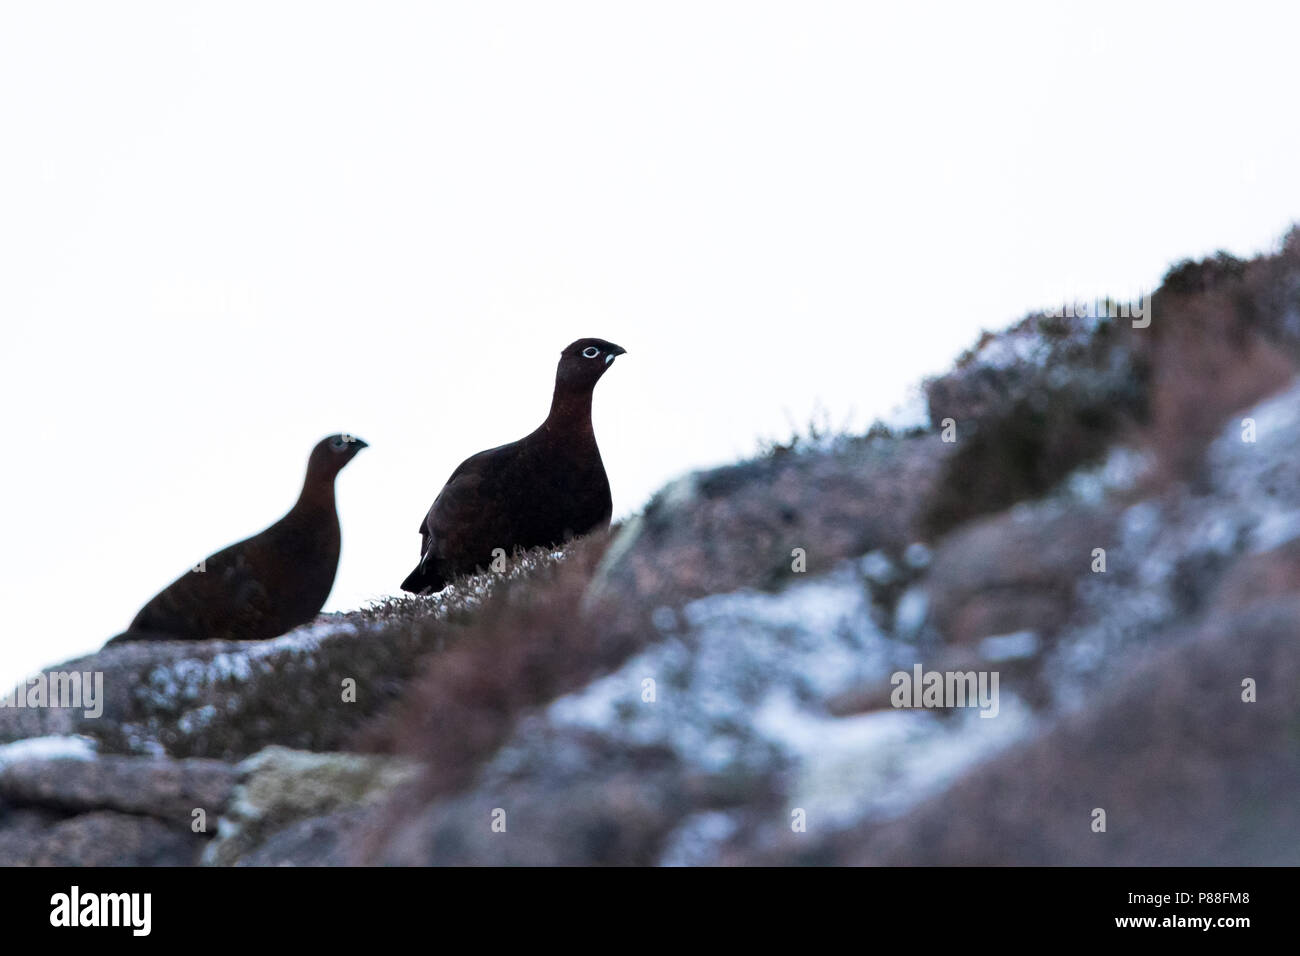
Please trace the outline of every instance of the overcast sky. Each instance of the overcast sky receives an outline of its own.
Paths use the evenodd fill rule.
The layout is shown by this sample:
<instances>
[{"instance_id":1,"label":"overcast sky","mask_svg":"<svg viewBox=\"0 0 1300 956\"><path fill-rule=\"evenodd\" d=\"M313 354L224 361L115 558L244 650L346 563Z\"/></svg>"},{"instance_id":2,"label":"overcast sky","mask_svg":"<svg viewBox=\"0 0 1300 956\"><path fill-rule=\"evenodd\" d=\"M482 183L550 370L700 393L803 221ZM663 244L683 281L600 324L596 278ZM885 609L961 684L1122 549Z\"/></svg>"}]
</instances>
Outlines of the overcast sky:
<instances>
[{"instance_id":1,"label":"overcast sky","mask_svg":"<svg viewBox=\"0 0 1300 956\"><path fill-rule=\"evenodd\" d=\"M294 502L311 445L331 431L353 432L371 443L338 480L344 547L330 610L392 593L419 556L418 523L452 468L470 453L523 436L544 418L560 348L579 336L602 336L628 348L596 390L595 421L619 516L637 510L663 482L689 469L734 460L824 408L834 423L866 426L978 336L1063 297L1135 294L1154 286L1171 261L1224 248L1243 256L1271 247L1300 212L1300 126L1295 120L1297 15L1278 4L1081 4L655 3L65 3L7 1L0 6L0 312L4 325L4 616L0 685L103 643L159 589L203 556L274 521Z\"/></svg>"}]
</instances>

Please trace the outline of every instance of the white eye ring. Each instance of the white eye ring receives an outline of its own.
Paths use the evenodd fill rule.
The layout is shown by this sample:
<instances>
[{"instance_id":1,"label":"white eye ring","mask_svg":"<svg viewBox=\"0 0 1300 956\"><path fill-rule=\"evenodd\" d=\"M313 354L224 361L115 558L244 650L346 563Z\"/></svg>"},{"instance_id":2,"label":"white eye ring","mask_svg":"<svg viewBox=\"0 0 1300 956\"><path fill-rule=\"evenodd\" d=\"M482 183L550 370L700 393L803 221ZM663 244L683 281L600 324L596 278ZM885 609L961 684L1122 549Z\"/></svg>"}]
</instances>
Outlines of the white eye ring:
<instances>
[{"instance_id":1,"label":"white eye ring","mask_svg":"<svg viewBox=\"0 0 1300 956\"><path fill-rule=\"evenodd\" d=\"M596 347L590 346L583 350L582 356L588 358L595 358L600 354L600 350Z\"/></svg>"}]
</instances>

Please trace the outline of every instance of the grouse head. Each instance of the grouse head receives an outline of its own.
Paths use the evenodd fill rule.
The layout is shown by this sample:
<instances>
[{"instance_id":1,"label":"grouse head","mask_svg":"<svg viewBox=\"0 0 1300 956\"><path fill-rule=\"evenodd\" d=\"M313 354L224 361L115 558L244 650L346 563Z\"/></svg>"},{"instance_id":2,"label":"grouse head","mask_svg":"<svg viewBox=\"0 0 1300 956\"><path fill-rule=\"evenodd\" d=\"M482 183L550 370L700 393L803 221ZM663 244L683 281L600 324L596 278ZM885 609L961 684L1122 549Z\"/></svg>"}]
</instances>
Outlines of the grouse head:
<instances>
[{"instance_id":1,"label":"grouse head","mask_svg":"<svg viewBox=\"0 0 1300 956\"><path fill-rule=\"evenodd\" d=\"M368 447L367 442L348 434L335 434L322 439L314 448L309 459L308 468L308 479L332 481L341 469L361 450Z\"/></svg>"},{"instance_id":2,"label":"grouse head","mask_svg":"<svg viewBox=\"0 0 1300 956\"><path fill-rule=\"evenodd\" d=\"M577 391L590 391L618 355L624 354L626 349L600 338L583 338L572 343L562 351L557 370L556 384L558 389Z\"/></svg>"}]
</instances>

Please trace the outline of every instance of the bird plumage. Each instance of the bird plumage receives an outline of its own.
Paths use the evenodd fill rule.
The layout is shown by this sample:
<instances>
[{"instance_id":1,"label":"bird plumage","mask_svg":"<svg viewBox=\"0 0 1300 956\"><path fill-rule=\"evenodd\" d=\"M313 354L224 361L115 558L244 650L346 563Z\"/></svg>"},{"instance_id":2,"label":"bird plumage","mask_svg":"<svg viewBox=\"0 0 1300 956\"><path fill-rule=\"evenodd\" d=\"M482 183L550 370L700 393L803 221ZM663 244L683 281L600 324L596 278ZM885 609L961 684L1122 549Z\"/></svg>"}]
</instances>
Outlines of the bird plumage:
<instances>
[{"instance_id":1,"label":"bird plumage","mask_svg":"<svg viewBox=\"0 0 1300 956\"><path fill-rule=\"evenodd\" d=\"M367 443L349 435L332 435L319 442L312 451L300 496L286 516L258 534L216 552L164 589L142 608L126 631L108 643L147 640L203 640L208 639L257 640L275 637L315 618L331 591L340 555L341 536L333 486L338 473Z\"/></svg>"},{"instance_id":2,"label":"bird plumage","mask_svg":"<svg viewBox=\"0 0 1300 956\"><path fill-rule=\"evenodd\" d=\"M420 562L400 587L412 593L438 591L457 575L490 565L495 548L509 554L518 549L555 545L581 535L608 528L612 511L612 495L591 422L592 393L596 383L624 348L601 339L589 338L574 342L561 352L551 407L545 422L521 440L474 454L457 467L435 499L420 527L422 541Z\"/></svg>"}]
</instances>

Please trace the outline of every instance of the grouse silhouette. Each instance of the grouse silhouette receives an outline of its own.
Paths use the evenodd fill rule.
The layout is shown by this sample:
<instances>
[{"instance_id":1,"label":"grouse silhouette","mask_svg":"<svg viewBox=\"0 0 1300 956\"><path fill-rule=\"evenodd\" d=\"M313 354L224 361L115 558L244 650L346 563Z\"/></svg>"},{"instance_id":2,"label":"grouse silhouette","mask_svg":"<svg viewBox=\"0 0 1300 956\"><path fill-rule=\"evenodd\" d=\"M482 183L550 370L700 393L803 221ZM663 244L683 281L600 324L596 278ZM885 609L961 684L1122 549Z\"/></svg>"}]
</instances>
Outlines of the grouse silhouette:
<instances>
[{"instance_id":1,"label":"grouse silhouette","mask_svg":"<svg viewBox=\"0 0 1300 956\"><path fill-rule=\"evenodd\" d=\"M315 618L332 590L340 553L341 535L335 500L335 477L367 443L350 435L336 434L321 440L311 452L302 491L295 505L283 518L260 533L213 554L150 600L132 621L127 631L111 639L108 644L149 640L260 640L275 637Z\"/></svg>"},{"instance_id":2,"label":"grouse silhouette","mask_svg":"<svg viewBox=\"0 0 1300 956\"><path fill-rule=\"evenodd\" d=\"M473 455L458 466L432 504L420 528L422 542L420 562L401 584L403 590L417 594L441 590L453 577L490 564L494 550L551 546L609 526L612 508L610 488L593 431L591 413L593 388L615 359L627 350L601 338L582 338L562 350L549 415L537 429L520 440Z\"/></svg>"}]
</instances>

